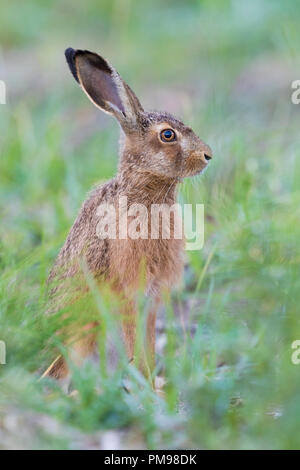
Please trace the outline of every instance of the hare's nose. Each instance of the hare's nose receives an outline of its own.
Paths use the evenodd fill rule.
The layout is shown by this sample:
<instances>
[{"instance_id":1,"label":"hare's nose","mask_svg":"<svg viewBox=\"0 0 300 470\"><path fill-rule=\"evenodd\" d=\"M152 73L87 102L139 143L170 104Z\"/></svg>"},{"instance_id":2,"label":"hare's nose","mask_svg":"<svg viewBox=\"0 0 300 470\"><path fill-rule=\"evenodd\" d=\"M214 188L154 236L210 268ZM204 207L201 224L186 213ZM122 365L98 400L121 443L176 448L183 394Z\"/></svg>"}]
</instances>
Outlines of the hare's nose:
<instances>
[{"instance_id":1,"label":"hare's nose","mask_svg":"<svg viewBox=\"0 0 300 470\"><path fill-rule=\"evenodd\" d=\"M206 161L207 162L212 159L212 155L213 156L211 148L206 144L204 148L203 149L203 154L204 158Z\"/></svg>"},{"instance_id":2,"label":"hare's nose","mask_svg":"<svg viewBox=\"0 0 300 470\"><path fill-rule=\"evenodd\" d=\"M201 159L203 163L207 164L210 159L211 161L212 157L212 153L208 151L210 150L205 149L205 151L201 151L200 154L200 159Z\"/></svg>"}]
</instances>

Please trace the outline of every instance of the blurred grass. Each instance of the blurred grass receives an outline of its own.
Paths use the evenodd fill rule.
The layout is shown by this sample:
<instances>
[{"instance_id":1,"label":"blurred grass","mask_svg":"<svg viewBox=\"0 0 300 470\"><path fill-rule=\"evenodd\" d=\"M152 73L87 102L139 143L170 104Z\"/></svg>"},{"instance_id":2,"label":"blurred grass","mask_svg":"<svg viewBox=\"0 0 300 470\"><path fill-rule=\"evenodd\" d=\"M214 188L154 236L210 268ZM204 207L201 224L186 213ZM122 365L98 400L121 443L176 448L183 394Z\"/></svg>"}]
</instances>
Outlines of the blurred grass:
<instances>
[{"instance_id":1,"label":"blurred grass","mask_svg":"<svg viewBox=\"0 0 300 470\"><path fill-rule=\"evenodd\" d=\"M30 0L22 3L13 1L2 8L0 23L0 79L7 81L8 105L0 107L0 195L1 205L0 258L1 274L0 293L1 339L7 344L7 364L0 367L0 447L51 448L101 448L109 430L116 430L108 437L122 447L178 448L299 448L298 426L300 377L298 367L291 363L291 342L300 337L299 224L300 181L299 110L290 100L291 82L297 80L300 6L291 0L221 1L87 1L82 4L67 0L48 2ZM184 286L174 295L173 308L169 305L165 315L167 326L165 351L160 359L168 379L165 399L158 398L132 367L123 360L114 375L109 376L98 365L88 364L81 370L74 370L77 399L65 396L55 385L49 385L51 393L37 382L37 371L48 365L59 342L54 334L60 322L59 316L45 318L45 282L51 265L87 192L95 182L109 178L116 172L118 130L114 123L91 106L73 81L64 62L63 51L68 45L97 51L108 57L139 95L146 108L165 108L182 116L214 150L215 158L205 175L181 185L181 201L205 204L206 236L204 250L190 253ZM120 385L124 372L130 377L134 393L127 395ZM101 299L101 311L110 319L110 301ZM114 328L107 319L107 329ZM189 325L196 326L192 335Z\"/></svg>"}]
</instances>

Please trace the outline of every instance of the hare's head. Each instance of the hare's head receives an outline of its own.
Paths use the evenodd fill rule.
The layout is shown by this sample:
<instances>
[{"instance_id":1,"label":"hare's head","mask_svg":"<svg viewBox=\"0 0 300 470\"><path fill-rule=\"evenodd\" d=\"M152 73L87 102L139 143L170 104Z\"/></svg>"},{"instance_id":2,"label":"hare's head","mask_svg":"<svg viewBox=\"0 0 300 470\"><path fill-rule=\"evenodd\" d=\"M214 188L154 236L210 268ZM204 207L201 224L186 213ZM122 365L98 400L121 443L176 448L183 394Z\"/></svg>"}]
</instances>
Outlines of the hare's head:
<instances>
[{"instance_id":1,"label":"hare's head","mask_svg":"<svg viewBox=\"0 0 300 470\"><path fill-rule=\"evenodd\" d=\"M188 127L168 113L152 112L146 112L131 89L122 79L115 69L99 55L88 51L76 50L69 48L65 53L68 64L74 77L81 86L83 90L94 104L103 111L112 115L118 120L123 131L121 165L126 167L164 177L177 178L198 174L205 168L212 157L211 149Z\"/></svg>"}]
</instances>

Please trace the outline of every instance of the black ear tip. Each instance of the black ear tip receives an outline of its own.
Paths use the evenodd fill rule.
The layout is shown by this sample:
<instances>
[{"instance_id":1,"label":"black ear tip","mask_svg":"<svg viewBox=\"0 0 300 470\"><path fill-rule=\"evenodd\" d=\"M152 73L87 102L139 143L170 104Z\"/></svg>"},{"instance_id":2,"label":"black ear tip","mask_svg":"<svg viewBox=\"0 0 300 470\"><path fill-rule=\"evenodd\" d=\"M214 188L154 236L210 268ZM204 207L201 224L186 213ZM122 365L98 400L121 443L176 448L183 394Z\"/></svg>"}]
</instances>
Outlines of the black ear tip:
<instances>
[{"instance_id":1,"label":"black ear tip","mask_svg":"<svg viewBox=\"0 0 300 470\"><path fill-rule=\"evenodd\" d=\"M68 64L72 74L77 82L79 83L79 81L75 64L75 58L76 52L72 47L71 49L70 47L65 50L65 54L66 60Z\"/></svg>"}]
</instances>

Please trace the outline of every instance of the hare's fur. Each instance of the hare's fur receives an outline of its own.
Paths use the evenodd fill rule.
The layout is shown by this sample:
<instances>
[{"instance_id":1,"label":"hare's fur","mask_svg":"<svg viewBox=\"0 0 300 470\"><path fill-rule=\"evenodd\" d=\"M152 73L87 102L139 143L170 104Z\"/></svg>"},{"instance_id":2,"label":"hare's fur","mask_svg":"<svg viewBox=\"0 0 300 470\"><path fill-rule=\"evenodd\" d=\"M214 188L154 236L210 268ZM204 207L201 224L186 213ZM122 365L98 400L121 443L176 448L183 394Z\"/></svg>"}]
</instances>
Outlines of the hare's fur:
<instances>
[{"instance_id":1,"label":"hare's fur","mask_svg":"<svg viewBox=\"0 0 300 470\"><path fill-rule=\"evenodd\" d=\"M145 295L152 299L152 308L148 314L147 323L147 353L140 366L145 372L145 362L153 370L155 350L155 317L163 289L168 290L180 280L183 267L184 240L172 238L144 239L100 239L97 233L97 210L100 204L107 203L115 207L118 221L120 216L118 206L119 198L126 196L129 206L133 204L143 204L150 212L152 204L165 204L170 207L176 202L177 185L183 177L194 175L202 171L211 157L211 149L197 137L191 129L168 113L145 112L136 96L109 63L96 54L68 49L65 54L72 73L92 102L99 108L115 117L119 122L121 128L120 151L120 162L116 177L104 184L97 186L85 201L73 226L60 252L49 277L49 282L52 287L51 301L52 307L57 309L64 304L66 296L76 298L87 289L82 272L82 260L100 288L103 283L108 284L114 293L122 300L121 315L125 345L129 360L133 359L135 348L136 310L136 294L141 285L141 278L144 279ZM85 333L82 337L76 333L72 348L74 352L72 358L79 364L83 358L93 351L96 343L95 322L85 324L82 329ZM68 367L63 357L59 357L44 374L61 379L68 375ZM160 133L165 129L172 129L177 138L172 142L163 142ZM79 286L72 290L69 282L76 278ZM171 234L174 227L174 221L171 217Z\"/></svg>"}]
</instances>

